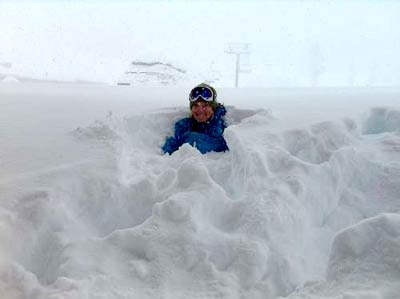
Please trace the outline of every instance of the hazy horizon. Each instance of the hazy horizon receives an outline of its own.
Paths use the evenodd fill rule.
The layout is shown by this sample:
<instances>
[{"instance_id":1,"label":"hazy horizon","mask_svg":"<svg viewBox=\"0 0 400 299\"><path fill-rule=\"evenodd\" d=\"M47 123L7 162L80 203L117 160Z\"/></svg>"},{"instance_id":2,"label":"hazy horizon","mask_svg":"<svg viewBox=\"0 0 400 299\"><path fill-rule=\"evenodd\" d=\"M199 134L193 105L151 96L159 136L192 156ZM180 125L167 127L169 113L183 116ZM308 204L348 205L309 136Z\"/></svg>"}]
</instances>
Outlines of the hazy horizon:
<instances>
[{"instance_id":1,"label":"hazy horizon","mask_svg":"<svg viewBox=\"0 0 400 299\"><path fill-rule=\"evenodd\" d=\"M10 1L0 1L0 63L9 63L12 67L5 68L0 65L0 73L9 72L13 74L48 80L79 80L115 83L128 68L130 63L135 60L171 63L184 69L197 78L219 77L215 85L228 87L234 84L235 57L225 53L226 45L232 42L249 43L251 51L249 57L242 57L250 72L240 75L240 85L244 87L315 86L400 86L400 3L393 1L183 1L98 1L24 1L17 3Z\"/></svg>"}]
</instances>

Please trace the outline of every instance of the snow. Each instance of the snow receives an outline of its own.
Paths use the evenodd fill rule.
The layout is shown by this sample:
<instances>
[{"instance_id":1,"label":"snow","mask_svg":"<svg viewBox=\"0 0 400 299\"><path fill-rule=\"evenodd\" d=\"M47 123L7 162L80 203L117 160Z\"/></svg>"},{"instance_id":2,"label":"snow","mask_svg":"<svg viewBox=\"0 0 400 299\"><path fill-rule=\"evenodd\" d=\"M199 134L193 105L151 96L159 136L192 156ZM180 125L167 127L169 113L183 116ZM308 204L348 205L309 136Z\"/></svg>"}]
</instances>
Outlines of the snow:
<instances>
[{"instance_id":1,"label":"snow","mask_svg":"<svg viewBox=\"0 0 400 299\"><path fill-rule=\"evenodd\" d=\"M187 115L187 90L175 88L139 88L82 84L25 83L21 84L0 84L0 140L0 293L2 298L18 299L125 298L255 298L396 299L400 291L400 200L400 90L393 88L345 89L218 89L219 98L228 108L226 139L231 151L203 155L187 144L171 156L161 154L160 147L176 120Z\"/></svg>"},{"instance_id":2,"label":"snow","mask_svg":"<svg viewBox=\"0 0 400 299\"><path fill-rule=\"evenodd\" d=\"M7 76L3 78L2 78L1 82L6 83L18 83L19 81L18 79L12 76Z\"/></svg>"}]
</instances>

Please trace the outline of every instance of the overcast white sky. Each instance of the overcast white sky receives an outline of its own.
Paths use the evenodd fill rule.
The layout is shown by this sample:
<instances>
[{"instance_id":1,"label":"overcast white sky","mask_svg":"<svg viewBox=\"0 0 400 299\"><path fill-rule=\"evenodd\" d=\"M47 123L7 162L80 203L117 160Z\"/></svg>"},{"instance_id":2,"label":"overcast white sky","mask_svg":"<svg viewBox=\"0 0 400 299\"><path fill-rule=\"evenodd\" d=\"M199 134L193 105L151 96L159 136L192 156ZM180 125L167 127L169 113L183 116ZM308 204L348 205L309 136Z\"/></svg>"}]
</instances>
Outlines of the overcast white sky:
<instances>
[{"instance_id":1,"label":"overcast white sky","mask_svg":"<svg viewBox=\"0 0 400 299\"><path fill-rule=\"evenodd\" d=\"M230 42L251 42L251 55L245 61L251 63L252 73L241 75L241 85L246 86L368 85L400 85L400 1L350 1L227 1L98 1L0 1L0 62L13 62L13 72L50 79L73 80L77 79L112 82L124 72L131 60L160 60L173 63L194 73L206 74L212 69L220 73L221 78L220 85L228 86L233 84L234 57L224 53L225 45Z\"/></svg>"}]
</instances>

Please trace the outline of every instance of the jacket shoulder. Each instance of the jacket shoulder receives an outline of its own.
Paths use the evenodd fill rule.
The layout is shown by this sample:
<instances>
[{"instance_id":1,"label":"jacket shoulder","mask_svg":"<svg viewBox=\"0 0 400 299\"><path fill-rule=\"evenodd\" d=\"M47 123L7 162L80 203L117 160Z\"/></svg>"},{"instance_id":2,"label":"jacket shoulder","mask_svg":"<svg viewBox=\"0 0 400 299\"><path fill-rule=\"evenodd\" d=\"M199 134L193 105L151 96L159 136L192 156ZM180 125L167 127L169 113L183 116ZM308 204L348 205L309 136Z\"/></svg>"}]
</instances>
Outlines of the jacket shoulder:
<instances>
[{"instance_id":1,"label":"jacket shoulder","mask_svg":"<svg viewBox=\"0 0 400 299\"><path fill-rule=\"evenodd\" d=\"M176 122L175 124L175 128L178 129L190 128L192 124L192 120L188 117L181 119Z\"/></svg>"}]
</instances>

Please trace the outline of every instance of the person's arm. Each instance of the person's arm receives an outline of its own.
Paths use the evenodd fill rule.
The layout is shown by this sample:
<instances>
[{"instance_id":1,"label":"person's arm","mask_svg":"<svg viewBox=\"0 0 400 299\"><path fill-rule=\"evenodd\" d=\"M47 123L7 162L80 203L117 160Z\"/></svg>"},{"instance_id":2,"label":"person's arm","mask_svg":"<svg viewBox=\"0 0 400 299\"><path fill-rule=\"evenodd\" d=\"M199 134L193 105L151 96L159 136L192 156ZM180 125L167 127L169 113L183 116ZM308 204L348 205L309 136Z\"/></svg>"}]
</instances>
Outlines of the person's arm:
<instances>
[{"instance_id":1,"label":"person's arm","mask_svg":"<svg viewBox=\"0 0 400 299\"><path fill-rule=\"evenodd\" d=\"M163 152L171 154L177 150L183 143L187 142L188 137L191 131L191 128L190 119L186 118L182 119L175 124L174 131L174 136L167 137L166 141L162 148Z\"/></svg>"},{"instance_id":2,"label":"person's arm","mask_svg":"<svg viewBox=\"0 0 400 299\"><path fill-rule=\"evenodd\" d=\"M216 138L223 138L223 134L226 127L226 126L225 122L223 118L217 118L211 125L209 131L209 135Z\"/></svg>"}]
</instances>

